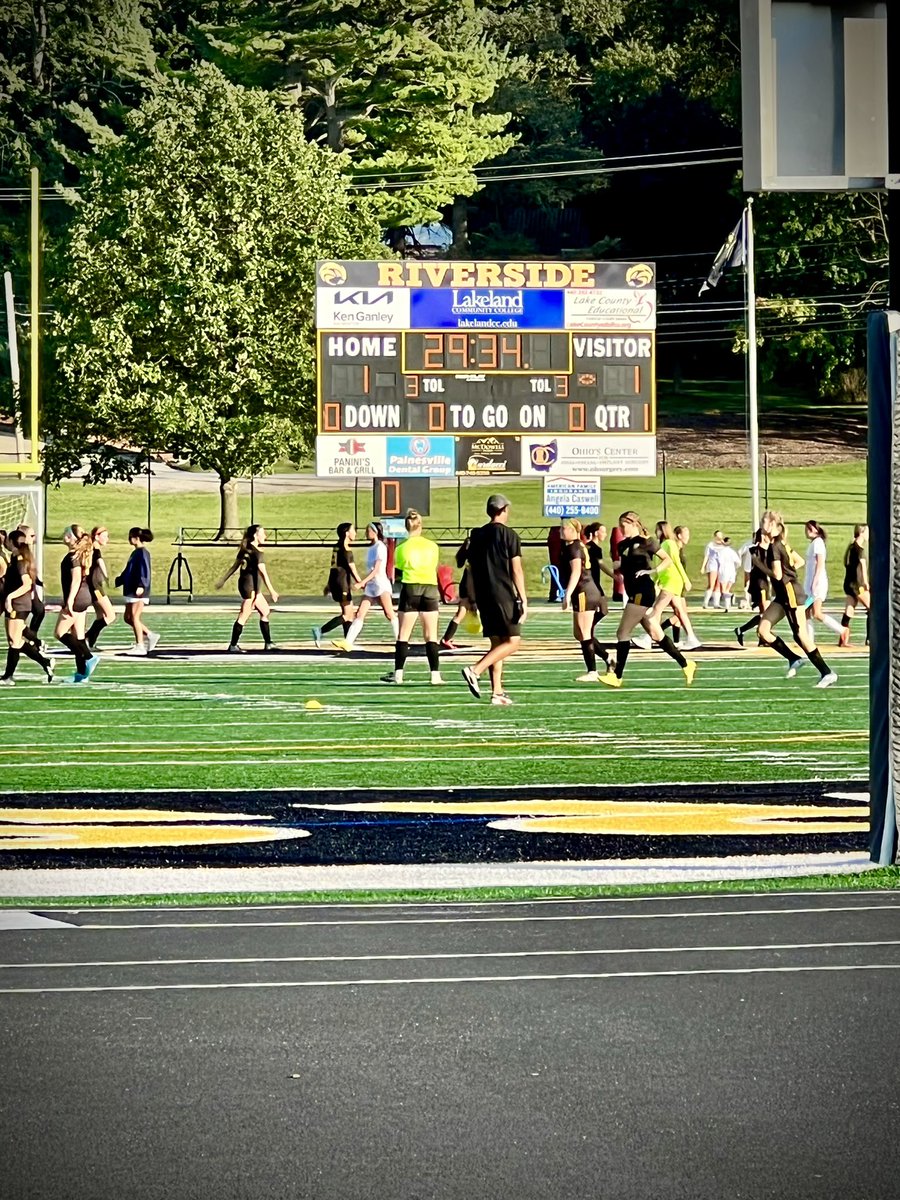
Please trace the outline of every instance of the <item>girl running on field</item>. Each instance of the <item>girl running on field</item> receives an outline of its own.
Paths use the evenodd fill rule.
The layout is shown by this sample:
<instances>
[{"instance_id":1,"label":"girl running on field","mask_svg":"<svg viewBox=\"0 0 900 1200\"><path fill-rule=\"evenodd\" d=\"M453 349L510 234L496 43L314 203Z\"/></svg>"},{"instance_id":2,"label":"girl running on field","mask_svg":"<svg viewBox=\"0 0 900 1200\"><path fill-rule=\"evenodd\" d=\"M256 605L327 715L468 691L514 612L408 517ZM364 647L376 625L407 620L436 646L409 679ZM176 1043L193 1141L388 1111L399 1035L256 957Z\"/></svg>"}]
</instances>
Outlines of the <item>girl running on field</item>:
<instances>
[{"instance_id":1,"label":"girl running on field","mask_svg":"<svg viewBox=\"0 0 900 1200\"><path fill-rule=\"evenodd\" d=\"M109 573L103 555L109 540L109 533L106 527L98 526L91 531L92 549L92 556L88 579L92 602L96 616L86 634L86 640L92 651L104 629L116 621L116 611L105 591L109 580Z\"/></svg>"},{"instance_id":2,"label":"girl running on field","mask_svg":"<svg viewBox=\"0 0 900 1200\"><path fill-rule=\"evenodd\" d=\"M658 621L650 615L656 599L656 592L651 573L655 557L664 568L671 565L671 560L654 539L650 539L636 512L628 511L619 516L619 528L624 536L619 545L619 561L613 563L613 569L622 573L626 592L626 603L617 631L617 652L615 668L601 677L600 682L615 689L620 687L630 648L631 634L640 624L664 652L676 661L681 668L688 686L692 684L696 670L696 663L687 660L661 628Z\"/></svg>"},{"instance_id":3,"label":"girl running on field","mask_svg":"<svg viewBox=\"0 0 900 1200\"><path fill-rule=\"evenodd\" d=\"M393 640L396 644L399 632L399 621L394 611L392 595L392 585L387 575L388 556L382 523L373 520L366 527L366 535L369 541L367 553L367 573L359 585L363 588L363 596L345 638L333 640L332 645L345 652L351 651L362 629L367 615L374 602L378 603L391 627Z\"/></svg>"},{"instance_id":4,"label":"girl running on field","mask_svg":"<svg viewBox=\"0 0 900 1200\"><path fill-rule=\"evenodd\" d=\"M351 548L356 536L356 531L352 522L343 522L336 527L337 539L332 551L331 565L324 593L332 598L340 607L340 615L333 618L324 625L312 627L312 636L316 647L320 646L324 634L341 627L345 638L348 633L355 614L352 595L352 585L360 586L361 580L354 562L353 553Z\"/></svg>"},{"instance_id":5,"label":"girl running on field","mask_svg":"<svg viewBox=\"0 0 900 1200\"><path fill-rule=\"evenodd\" d=\"M440 643L441 648L448 650L454 650L458 649L453 640L457 633L460 625L468 614L477 612L476 606L468 594L467 561L471 538L467 536L456 552L455 560L457 567L463 571L458 588L458 607L443 636Z\"/></svg>"},{"instance_id":6,"label":"girl running on field","mask_svg":"<svg viewBox=\"0 0 900 1200\"><path fill-rule=\"evenodd\" d=\"M826 547L827 533L818 521L808 520L805 526L805 533L809 543L806 554L804 588L809 599L807 603L810 617L828 626L840 639L842 632L841 626L836 619L823 612L823 603L827 598L829 585L826 567L827 552Z\"/></svg>"},{"instance_id":7,"label":"girl running on field","mask_svg":"<svg viewBox=\"0 0 900 1200\"><path fill-rule=\"evenodd\" d=\"M723 536L721 530L715 530L711 540L705 547L701 572L707 574L707 587L704 598L703 605L704 609L719 607L720 590L718 579L718 551L723 543Z\"/></svg>"},{"instance_id":8,"label":"girl running on field","mask_svg":"<svg viewBox=\"0 0 900 1200\"><path fill-rule=\"evenodd\" d=\"M214 585L219 590L234 573L238 571L238 590L241 603L238 615L233 625L228 652L233 653L242 653L239 641L247 621L253 611L257 612L265 650L273 649L269 620L271 608L263 593L263 588L268 590L273 604L277 604L279 596L272 586L265 564L263 547L266 541L266 529L257 523L248 527L243 537L232 566Z\"/></svg>"},{"instance_id":9,"label":"girl running on field","mask_svg":"<svg viewBox=\"0 0 900 1200\"><path fill-rule=\"evenodd\" d=\"M123 653L132 656L146 656L154 650L160 638L159 634L151 631L143 624L142 613L150 598L151 580L151 557L145 545L153 541L153 533L148 529L133 527L129 532L128 539L133 549L125 568L114 582L123 589L125 604L125 622L133 629L134 645Z\"/></svg>"},{"instance_id":10,"label":"girl running on field","mask_svg":"<svg viewBox=\"0 0 900 1200\"><path fill-rule=\"evenodd\" d=\"M395 669L381 678L383 683L402 684L405 664L409 649L409 639L418 618L422 629L431 684L439 685L445 682L441 677L437 636L440 602L437 575L440 553L436 543L423 535L422 517L416 510L410 509L406 513L405 524L408 536L397 548L394 565L403 573L399 603L399 631L395 649Z\"/></svg>"},{"instance_id":11,"label":"girl running on field","mask_svg":"<svg viewBox=\"0 0 900 1200\"><path fill-rule=\"evenodd\" d=\"M39 664L46 675L48 683L52 682L54 670L52 660L41 652L33 643L26 640L24 634L27 619L30 615L37 574L37 565L26 539L20 532L15 531L7 537L10 556L0 587L0 595L5 619L8 647L5 671L0 678L0 686L13 686L16 669L22 652Z\"/></svg>"},{"instance_id":12,"label":"girl running on field","mask_svg":"<svg viewBox=\"0 0 900 1200\"><path fill-rule=\"evenodd\" d=\"M42 596L43 588L43 582L40 578L36 578L32 599L32 609L30 618L24 630L24 636L27 641L33 642L44 656L49 656L49 647L39 636L40 627L44 619L46 611ZM35 555L36 535L34 528L22 522L17 528L17 532L23 536L32 554Z\"/></svg>"},{"instance_id":13,"label":"girl running on field","mask_svg":"<svg viewBox=\"0 0 900 1200\"><path fill-rule=\"evenodd\" d=\"M676 636L680 628L684 630L685 640L681 648L690 650L698 647L702 644L695 634L689 616L685 596L691 589L692 585L682 560L682 549L690 542L690 529L685 526L678 526L673 530L667 521L659 521L656 526L656 538L660 543L660 550L669 557L671 563L658 569L656 580L657 596L650 617L661 623L663 611L670 607L676 616L672 623ZM669 623L665 623L660 626L665 629Z\"/></svg>"},{"instance_id":14,"label":"girl running on field","mask_svg":"<svg viewBox=\"0 0 900 1200\"><path fill-rule=\"evenodd\" d=\"M868 618L871 608L871 596L868 573L867 554L867 546L869 535L868 525L858 523L854 528L854 536L844 555L845 574L843 588L845 596L845 607L841 622L840 646L850 645L850 624L858 604L862 604L867 613L866 644L868 644Z\"/></svg>"},{"instance_id":15,"label":"girl running on field","mask_svg":"<svg viewBox=\"0 0 900 1200\"><path fill-rule=\"evenodd\" d=\"M723 537L721 545L716 549L716 557L718 576L718 584L721 602L726 612L730 612L734 601L734 588L741 563L741 559L739 554L730 543L730 538Z\"/></svg>"},{"instance_id":16,"label":"girl running on field","mask_svg":"<svg viewBox=\"0 0 900 1200\"><path fill-rule=\"evenodd\" d=\"M787 542L787 532L781 514L767 510L762 519L762 529L770 541L765 553L764 567L772 583L773 598L762 615L759 627L759 640L774 649L788 661L787 677L794 677L803 664L773 631L774 626L783 618L787 618L795 640L820 675L816 688L828 688L837 681L837 676L825 662L816 646L806 620L805 595L798 584L793 552Z\"/></svg>"},{"instance_id":17,"label":"girl running on field","mask_svg":"<svg viewBox=\"0 0 900 1200\"><path fill-rule=\"evenodd\" d=\"M767 552L770 540L765 530L759 528L747 546L749 566L747 581L747 592L749 603L757 612L741 626L734 628L735 637L741 647L745 646L744 638L747 633L759 627L763 615L771 599L771 583L766 561ZM800 663L800 658L783 643L788 651L788 663Z\"/></svg>"},{"instance_id":18,"label":"girl running on field","mask_svg":"<svg viewBox=\"0 0 900 1200\"><path fill-rule=\"evenodd\" d=\"M562 612L572 611L573 621L573 635L580 645L587 672L575 678L577 682L588 683L599 682L595 641L593 631L595 618L600 606L600 592L591 574L587 549L581 540L582 527L579 520L567 518L560 522L561 549L558 567L560 582L564 590ZM609 664L607 660L604 665L609 669Z\"/></svg>"},{"instance_id":19,"label":"girl running on field","mask_svg":"<svg viewBox=\"0 0 900 1200\"><path fill-rule=\"evenodd\" d=\"M56 638L74 653L76 669L71 681L78 685L87 682L99 662L99 656L92 654L85 640L86 613L92 603L88 580L93 550L92 540L79 525L66 527L62 537L68 549L60 565L62 604L55 631Z\"/></svg>"}]
</instances>

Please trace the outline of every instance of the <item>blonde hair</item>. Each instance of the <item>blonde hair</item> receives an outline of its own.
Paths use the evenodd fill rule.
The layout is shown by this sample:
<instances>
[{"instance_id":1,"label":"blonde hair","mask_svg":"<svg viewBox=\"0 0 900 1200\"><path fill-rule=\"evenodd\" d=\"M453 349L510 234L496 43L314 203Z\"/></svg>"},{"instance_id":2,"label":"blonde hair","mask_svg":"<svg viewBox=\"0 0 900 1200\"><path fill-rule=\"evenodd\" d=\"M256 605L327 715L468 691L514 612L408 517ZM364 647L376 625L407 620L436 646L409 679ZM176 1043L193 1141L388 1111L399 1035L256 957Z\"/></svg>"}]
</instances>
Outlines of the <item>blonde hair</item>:
<instances>
[{"instance_id":1,"label":"blonde hair","mask_svg":"<svg viewBox=\"0 0 900 1200\"><path fill-rule=\"evenodd\" d=\"M74 561L78 562L81 567L83 574L87 574L92 561L94 546L93 538L80 525L74 524L66 527L64 534L71 534L75 541L69 552Z\"/></svg>"},{"instance_id":2,"label":"blonde hair","mask_svg":"<svg viewBox=\"0 0 900 1200\"><path fill-rule=\"evenodd\" d=\"M576 518L569 518L561 519L560 528L568 527L574 529L577 538L581 537L583 527L581 522Z\"/></svg>"},{"instance_id":3,"label":"blonde hair","mask_svg":"<svg viewBox=\"0 0 900 1200\"><path fill-rule=\"evenodd\" d=\"M632 510L628 510L620 515L619 520L620 524L625 521L635 524L639 529L643 537L647 537L647 530L637 513Z\"/></svg>"},{"instance_id":4,"label":"blonde hair","mask_svg":"<svg viewBox=\"0 0 900 1200\"><path fill-rule=\"evenodd\" d=\"M761 520L761 526L765 526L766 523L777 525L781 531L774 536L780 536L783 540L787 540L787 531L784 520L783 515L779 512L772 510L768 510L763 513Z\"/></svg>"},{"instance_id":5,"label":"blonde hair","mask_svg":"<svg viewBox=\"0 0 900 1200\"><path fill-rule=\"evenodd\" d=\"M404 521L405 527L408 533L414 533L420 531L423 523L421 514L416 510L411 508L407 510Z\"/></svg>"}]
</instances>

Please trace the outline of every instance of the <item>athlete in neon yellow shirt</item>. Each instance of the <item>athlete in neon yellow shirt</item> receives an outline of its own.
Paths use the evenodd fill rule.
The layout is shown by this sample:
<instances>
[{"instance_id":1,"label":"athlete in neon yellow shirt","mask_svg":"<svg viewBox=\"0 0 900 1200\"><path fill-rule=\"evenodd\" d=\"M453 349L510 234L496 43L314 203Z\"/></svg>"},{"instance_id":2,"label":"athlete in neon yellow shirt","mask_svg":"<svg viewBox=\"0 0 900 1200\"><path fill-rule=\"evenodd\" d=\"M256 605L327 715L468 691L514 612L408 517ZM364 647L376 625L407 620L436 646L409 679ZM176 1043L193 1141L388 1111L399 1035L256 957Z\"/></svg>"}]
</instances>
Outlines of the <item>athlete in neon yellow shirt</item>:
<instances>
[{"instance_id":1,"label":"athlete in neon yellow shirt","mask_svg":"<svg viewBox=\"0 0 900 1200\"><path fill-rule=\"evenodd\" d=\"M681 550L690 541L690 529L683 526L677 526L674 532L668 522L662 521L656 524L656 534L661 543L660 549L668 556L669 561L659 568L656 575L657 595L652 612L657 621L661 621L663 611L669 607L675 612L676 619L665 622L664 628L673 627L673 638L678 638L679 628L684 628L686 639L682 648L693 649L701 645L694 632L688 613L685 596L691 589L691 582L682 562Z\"/></svg>"},{"instance_id":2,"label":"athlete in neon yellow shirt","mask_svg":"<svg viewBox=\"0 0 900 1200\"><path fill-rule=\"evenodd\" d=\"M440 554L438 545L422 534L422 519L419 513L410 508L404 520L409 537L396 548L395 567L403 574L399 603L399 630L395 648L394 670L381 678L384 683L401 684L409 648L409 639L418 618L421 624L432 684L444 684L440 671L437 635L440 601L437 579L437 570Z\"/></svg>"}]
</instances>

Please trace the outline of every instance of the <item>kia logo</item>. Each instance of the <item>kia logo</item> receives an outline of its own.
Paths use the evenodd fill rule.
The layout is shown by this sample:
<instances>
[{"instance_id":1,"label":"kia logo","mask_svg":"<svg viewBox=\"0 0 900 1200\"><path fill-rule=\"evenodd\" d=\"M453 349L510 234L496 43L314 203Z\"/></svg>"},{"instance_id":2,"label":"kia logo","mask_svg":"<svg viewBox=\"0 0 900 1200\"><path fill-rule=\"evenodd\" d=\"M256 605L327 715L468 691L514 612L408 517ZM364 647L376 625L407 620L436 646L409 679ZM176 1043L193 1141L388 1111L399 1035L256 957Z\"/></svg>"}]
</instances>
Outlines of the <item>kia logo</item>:
<instances>
[{"instance_id":1,"label":"kia logo","mask_svg":"<svg viewBox=\"0 0 900 1200\"><path fill-rule=\"evenodd\" d=\"M334 299L335 306L347 304L358 306L369 306L378 304L383 302L387 304L393 303L393 291L387 290L378 292L365 289L357 289L350 291L336 291Z\"/></svg>"}]
</instances>

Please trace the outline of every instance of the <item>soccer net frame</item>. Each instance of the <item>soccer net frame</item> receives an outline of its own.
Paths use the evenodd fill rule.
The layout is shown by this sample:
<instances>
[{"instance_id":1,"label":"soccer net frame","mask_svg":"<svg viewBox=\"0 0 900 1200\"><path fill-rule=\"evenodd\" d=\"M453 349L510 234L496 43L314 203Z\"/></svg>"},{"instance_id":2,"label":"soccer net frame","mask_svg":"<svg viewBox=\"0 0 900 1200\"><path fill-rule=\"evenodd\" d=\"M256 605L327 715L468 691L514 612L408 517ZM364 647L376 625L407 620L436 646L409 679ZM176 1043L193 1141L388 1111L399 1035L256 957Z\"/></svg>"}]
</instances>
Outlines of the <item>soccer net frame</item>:
<instances>
[{"instance_id":1,"label":"soccer net frame","mask_svg":"<svg viewBox=\"0 0 900 1200\"><path fill-rule=\"evenodd\" d=\"M44 524L44 488L42 484L28 481L0 481L0 528L8 533L14 530L21 524L27 524L36 531L35 554L41 579L43 577L43 546Z\"/></svg>"}]
</instances>

